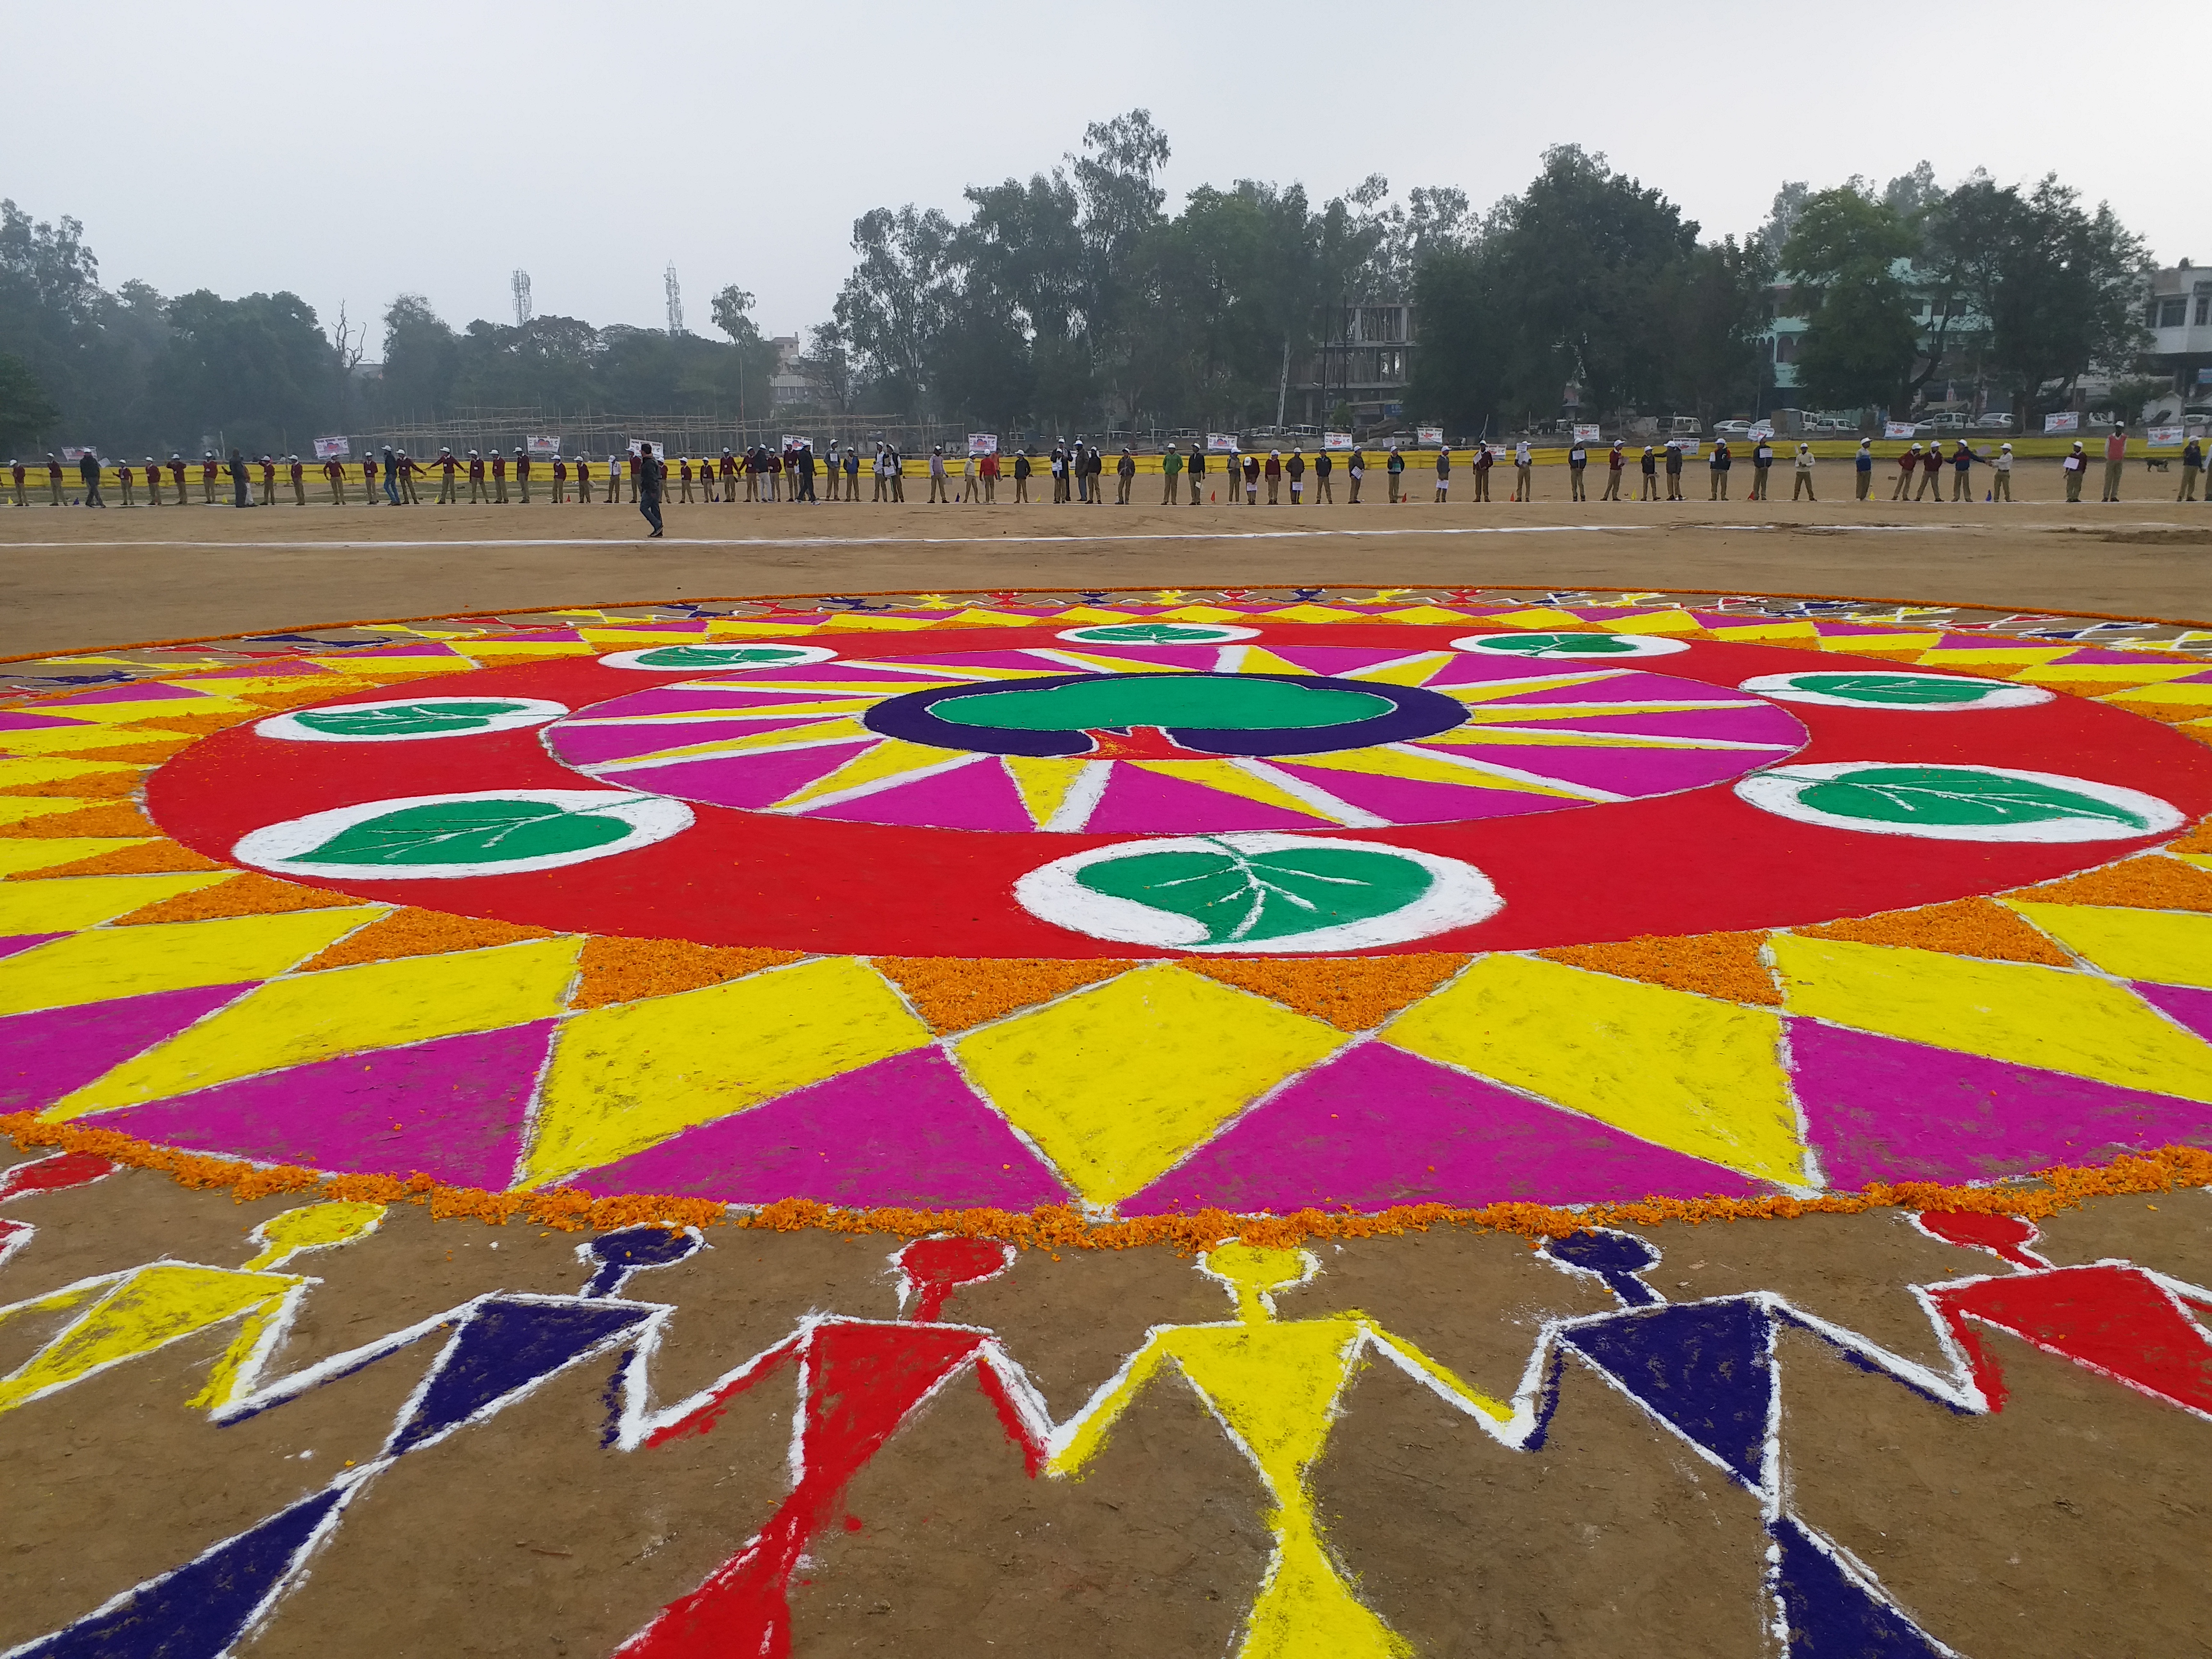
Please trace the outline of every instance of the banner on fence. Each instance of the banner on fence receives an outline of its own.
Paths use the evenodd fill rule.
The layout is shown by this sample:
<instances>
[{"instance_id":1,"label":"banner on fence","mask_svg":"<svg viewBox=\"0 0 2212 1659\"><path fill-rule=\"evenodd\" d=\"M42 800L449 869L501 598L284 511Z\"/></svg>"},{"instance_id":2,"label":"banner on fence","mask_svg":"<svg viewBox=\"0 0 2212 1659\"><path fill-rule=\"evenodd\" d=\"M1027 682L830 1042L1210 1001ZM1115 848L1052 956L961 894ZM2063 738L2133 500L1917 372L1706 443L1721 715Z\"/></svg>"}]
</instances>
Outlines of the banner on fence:
<instances>
[{"instance_id":1,"label":"banner on fence","mask_svg":"<svg viewBox=\"0 0 2212 1659\"><path fill-rule=\"evenodd\" d=\"M2146 434L2146 443L2151 447L2179 447L2184 443L2185 436L2185 428L2180 425L2165 425L2148 428Z\"/></svg>"},{"instance_id":2,"label":"banner on fence","mask_svg":"<svg viewBox=\"0 0 2212 1659\"><path fill-rule=\"evenodd\" d=\"M1352 451L1355 447L1352 434L1339 432L1324 432L1322 447L1326 451L1343 453Z\"/></svg>"},{"instance_id":3,"label":"banner on fence","mask_svg":"<svg viewBox=\"0 0 2212 1659\"><path fill-rule=\"evenodd\" d=\"M1675 436L1667 441L1672 445L1686 459L1696 459L1700 453L1700 440L1693 436Z\"/></svg>"},{"instance_id":4,"label":"banner on fence","mask_svg":"<svg viewBox=\"0 0 2212 1659\"><path fill-rule=\"evenodd\" d=\"M1910 422L1888 421L1884 423L1884 438L1893 440L1909 440L1916 436L1918 429L1916 423Z\"/></svg>"},{"instance_id":5,"label":"banner on fence","mask_svg":"<svg viewBox=\"0 0 2212 1659\"><path fill-rule=\"evenodd\" d=\"M972 433L968 435L968 453L975 458L999 453L999 436L994 433Z\"/></svg>"},{"instance_id":6,"label":"banner on fence","mask_svg":"<svg viewBox=\"0 0 2212 1659\"><path fill-rule=\"evenodd\" d=\"M89 447L64 447L60 453L62 459L67 464L76 465L88 456L99 459L96 450Z\"/></svg>"},{"instance_id":7,"label":"banner on fence","mask_svg":"<svg viewBox=\"0 0 2212 1659\"><path fill-rule=\"evenodd\" d=\"M1572 426L1572 436L1575 441L1586 444L1601 442L1601 427L1598 424L1577 424Z\"/></svg>"},{"instance_id":8,"label":"banner on fence","mask_svg":"<svg viewBox=\"0 0 2212 1659\"><path fill-rule=\"evenodd\" d=\"M558 435L532 435L526 438L526 449L529 455L533 458L558 456L562 442Z\"/></svg>"},{"instance_id":9,"label":"banner on fence","mask_svg":"<svg viewBox=\"0 0 2212 1659\"><path fill-rule=\"evenodd\" d=\"M1210 454L1237 453L1239 447L1238 438L1234 434L1208 433L1206 439L1206 449Z\"/></svg>"},{"instance_id":10,"label":"banner on fence","mask_svg":"<svg viewBox=\"0 0 2212 1659\"><path fill-rule=\"evenodd\" d=\"M349 440L343 436L316 438L313 441L314 456L319 460L349 459L350 453Z\"/></svg>"},{"instance_id":11,"label":"banner on fence","mask_svg":"<svg viewBox=\"0 0 2212 1659\"><path fill-rule=\"evenodd\" d=\"M641 455L643 446L652 441L632 439L627 441L627 453L634 460ZM662 453L660 447L656 444L655 448L656 456Z\"/></svg>"},{"instance_id":12,"label":"banner on fence","mask_svg":"<svg viewBox=\"0 0 2212 1659\"><path fill-rule=\"evenodd\" d=\"M1443 428L1440 426L1422 426L1417 428L1417 445L1425 447L1442 447L1443 441Z\"/></svg>"},{"instance_id":13,"label":"banner on fence","mask_svg":"<svg viewBox=\"0 0 2212 1659\"><path fill-rule=\"evenodd\" d=\"M2044 430L2046 434L2075 432L2081 429L2081 416L2079 411L2063 411L2047 414L2045 417Z\"/></svg>"}]
</instances>

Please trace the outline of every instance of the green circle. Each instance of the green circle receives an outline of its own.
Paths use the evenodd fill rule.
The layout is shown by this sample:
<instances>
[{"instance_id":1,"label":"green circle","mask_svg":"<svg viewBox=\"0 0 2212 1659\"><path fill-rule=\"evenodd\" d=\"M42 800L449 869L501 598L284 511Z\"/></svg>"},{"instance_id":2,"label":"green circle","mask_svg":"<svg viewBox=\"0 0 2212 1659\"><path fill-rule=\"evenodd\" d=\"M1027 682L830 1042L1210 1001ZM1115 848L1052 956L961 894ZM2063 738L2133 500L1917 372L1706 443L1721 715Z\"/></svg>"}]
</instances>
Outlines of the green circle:
<instances>
[{"instance_id":1,"label":"green circle","mask_svg":"<svg viewBox=\"0 0 2212 1659\"><path fill-rule=\"evenodd\" d=\"M1226 637L1228 629L1201 625L1159 623L1100 625L1072 631L1085 642L1171 644L1215 642Z\"/></svg>"},{"instance_id":2,"label":"green circle","mask_svg":"<svg viewBox=\"0 0 2212 1659\"><path fill-rule=\"evenodd\" d=\"M1936 706L1967 704L1982 701L2006 687L1943 676L1838 672L1793 675L1790 683L1794 689L1867 704L1890 706Z\"/></svg>"},{"instance_id":3,"label":"green circle","mask_svg":"<svg viewBox=\"0 0 2212 1659\"><path fill-rule=\"evenodd\" d=\"M434 702L355 708L343 707L300 711L292 715L293 723L306 729L344 737L426 736L482 729L499 716L512 713L526 705L512 700L481 701L442 700Z\"/></svg>"},{"instance_id":4,"label":"green circle","mask_svg":"<svg viewBox=\"0 0 2212 1659\"><path fill-rule=\"evenodd\" d=\"M1577 655L1634 654L1638 649L1634 642L1607 635L1559 634L1533 634L1523 636L1480 641L1480 649L1525 655L1552 654Z\"/></svg>"},{"instance_id":5,"label":"green circle","mask_svg":"<svg viewBox=\"0 0 2212 1659\"><path fill-rule=\"evenodd\" d=\"M1864 768L1805 786L1796 798L1803 806L1836 817L1871 822L1951 828L1981 828L2085 819L2120 824L2131 830L2148 832L2152 826L2140 814L2081 792L2045 782L1963 768L1893 766Z\"/></svg>"},{"instance_id":6,"label":"green circle","mask_svg":"<svg viewBox=\"0 0 2212 1659\"><path fill-rule=\"evenodd\" d=\"M775 645L683 645L646 649L634 659L639 667L659 669L707 668L756 665L774 665L808 660L807 648Z\"/></svg>"}]
</instances>

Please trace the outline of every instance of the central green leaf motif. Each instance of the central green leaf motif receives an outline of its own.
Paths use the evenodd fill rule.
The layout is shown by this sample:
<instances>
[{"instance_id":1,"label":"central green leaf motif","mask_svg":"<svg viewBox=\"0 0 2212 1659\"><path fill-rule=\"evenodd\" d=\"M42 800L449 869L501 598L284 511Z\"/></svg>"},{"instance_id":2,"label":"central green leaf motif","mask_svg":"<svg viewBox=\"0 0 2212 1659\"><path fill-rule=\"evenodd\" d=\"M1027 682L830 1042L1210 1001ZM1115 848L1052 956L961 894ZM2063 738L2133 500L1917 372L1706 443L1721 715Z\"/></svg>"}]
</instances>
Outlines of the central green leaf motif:
<instances>
[{"instance_id":1,"label":"central green leaf motif","mask_svg":"<svg viewBox=\"0 0 2212 1659\"><path fill-rule=\"evenodd\" d=\"M649 649L635 659L641 666L659 669L702 668L787 664L805 659L805 651L790 647L683 645Z\"/></svg>"},{"instance_id":2,"label":"central green leaf motif","mask_svg":"<svg viewBox=\"0 0 2212 1659\"><path fill-rule=\"evenodd\" d=\"M2005 688L1965 679L1937 676L1869 673L1811 673L1795 676L1790 684L1802 690L1873 704L1903 705L1942 705L1966 704L1981 701Z\"/></svg>"},{"instance_id":3,"label":"central green leaf motif","mask_svg":"<svg viewBox=\"0 0 2212 1659\"><path fill-rule=\"evenodd\" d=\"M1095 626L1080 631L1085 641L1121 643L1151 643L1206 642L1218 640L1224 631L1219 628L1160 623Z\"/></svg>"},{"instance_id":4,"label":"central green leaf motif","mask_svg":"<svg viewBox=\"0 0 2212 1659\"><path fill-rule=\"evenodd\" d=\"M1633 654L1637 648L1634 642L1608 635L1541 634L1481 641L1481 649L1521 654Z\"/></svg>"},{"instance_id":5,"label":"central green leaf motif","mask_svg":"<svg viewBox=\"0 0 2212 1659\"><path fill-rule=\"evenodd\" d=\"M1389 699L1374 695L1253 677L1151 674L1108 677L1044 689L957 696L935 702L929 711L942 720L974 726L1038 732L1066 732L1147 726L1213 730L1309 729L1349 724L1389 714L1395 706Z\"/></svg>"},{"instance_id":6,"label":"central green leaf motif","mask_svg":"<svg viewBox=\"0 0 2212 1659\"><path fill-rule=\"evenodd\" d=\"M299 862L369 866L501 864L573 852L615 842L633 833L633 824L607 812L569 810L546 802L519 799L471 799L407 806L349 826L314 849L295 856Z\"/></svg>"},{"instance_id":7,"label":"central green leaf motif","mask_svg":"<svg viewBox=\"0 0 2212 1659\"><path fill-rule=\"evenodd\" d=\"M1221 842L1217 850L1145 852L1086 865L1075 876L1079 884L1097 893L1188 917L1206 929L1206 945L1218 945L1282 939L1390 915L1422 898L1435 879L1420 863L1396 854L1328 846L1289 848L1249 854Z\"/></svg>"},{"instance_id":8,"label":"central green leaf motif","mask_svg":"<svg viewBox=\"0 0 2212 1659\"><path fill-rule=\"evenodd\" d=\"M427 735L483 728L498 717L512 714L523 705L512 701L482 701L441 700L434 702L356 708L339 708L300 711L292 717L299 726L340 736L378 736Z\"/></svg>"},{"instance_id":9,"label":"central green leaf motif","mask_svg":"<svg viewBox=\"0 0 2212 1659\"><path fill-rule=\"evenodd\" d=\"M2112 823L2147 832L2151 826L2141 815L2081 792L2033 781L1957 768L1898 766L1868 768L1808 785L1797 796L1803 805L1840 817L1887 823L1982 826L2087 819Z\"/></svg>"}]
</instances>

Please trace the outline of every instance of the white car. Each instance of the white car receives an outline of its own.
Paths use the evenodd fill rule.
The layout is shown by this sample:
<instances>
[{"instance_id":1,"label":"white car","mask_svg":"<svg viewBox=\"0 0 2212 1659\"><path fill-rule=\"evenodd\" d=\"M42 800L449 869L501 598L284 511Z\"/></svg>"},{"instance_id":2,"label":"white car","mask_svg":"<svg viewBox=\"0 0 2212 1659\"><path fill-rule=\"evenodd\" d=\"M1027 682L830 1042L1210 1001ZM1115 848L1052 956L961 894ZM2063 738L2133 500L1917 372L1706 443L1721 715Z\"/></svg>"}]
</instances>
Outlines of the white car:
<instances>
[{"instance_id":1,"label":"white car","mask_svg":"<svg viewBox=\"0 0 2212 1659\"><path fill-rule=\"evenodd\" d=\"M1747 438L1752 429L1752 422L1747 420L1737 419L1717 422L1714 428L1715 436L1731 439Z\"/></svg>"},{"instance_id":2,"label":"white car","mask_svg":"<svg viewBox=\"0 0 2212 1659\"><path fill-rule=\"evenodd\" d=\"M2013 429L2014 423L2014 417L2009 414L1991 412L1984 414L1973 422L1976 428L1987 430L2007 431Z\"/></svg>"}]
</instances>

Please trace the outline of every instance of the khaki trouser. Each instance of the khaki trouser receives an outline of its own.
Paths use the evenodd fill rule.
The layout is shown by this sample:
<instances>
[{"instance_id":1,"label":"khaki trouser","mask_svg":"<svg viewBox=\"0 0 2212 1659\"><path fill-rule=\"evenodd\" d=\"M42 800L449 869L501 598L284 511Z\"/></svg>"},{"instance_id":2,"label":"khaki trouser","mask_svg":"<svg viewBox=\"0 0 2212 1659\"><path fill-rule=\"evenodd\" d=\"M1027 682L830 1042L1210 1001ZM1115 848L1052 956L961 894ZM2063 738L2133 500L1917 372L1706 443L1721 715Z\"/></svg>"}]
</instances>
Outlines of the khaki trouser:
<instances>
[{"instance_id":1,"label":"khaki trouser","mask_svg":"<svg viewBox=\"0 0 2212 1659\"><path fill-rule=\"evenodd\" d=\"M2009 502L2012 499L2011 489L2012 475L2009 470L2000 469L1993 471L1992 500Z\"/></svg>"},{"instance_id":2,"label":"khaki trouser","mask_svg":"<svg viewBox=\"0 0 2212 1659\"><path fill-rule=\"evenodd\" d=\"M1133 476L1117 474L1117 504L1128 504L1133 480Z\"/></svg>"},{"instance_id":3,"label":"khaki trouser","mask_svg":"<svg viewBox=\"0 0 2212 1659\"><path fill-rule=\"evenodd\" d=\"M60 475L49 474L50 490L52 506L59 507L64 504L64 479Z\"/></svg>"},{"instance_id":4,"label":"khaki trouser","mask_svg":"<svg viewBox=\"0 0 2212 1659\"><path fill-rule=\"evenodd\" d=\"M127 508L135 506L133 481L127 473L120 476L119 482L121 495L121 506Z\"/></svg>"},{"instance_id":5,"label":"khaki trouser","mask_svg":"<svg viewBox=\"0 0 2212 1659\"><path fill-rule=\"evenodd\" d=\"M1893 501L1906 499L1914 480L1915 469L1901 468L1892 498Z\"/></svg>"},{"instance_id":6,"label":"khaki trouser","mask_svg":"<svg viewBox=\"0 0 2212 1659\"><path fill-rule=\"evenodd\" d=\"M1759 501L1766 500L1771 466L1762 466L1755 464L1752 487L1747 499ZM1865 494L1863 484L1861 494ZM1862 475L1863 479L1868 475Z\"/></svg>"},{"instance_id":7,"label":"khaki trouser","mask_svg":"<svg viewBox=\"0 0 2212 1659\"><path fill-rule=\"evenodd\" d=\"M520 474L517 480L520 501L523 504L529 504L532 478L530 474Z\"/></svg>"},{"instance_id":8,"label":"khaki trouser","mask_svg":"<svg viewBox=\"0 0 2212 1659\"><path fill-rule=\"evenodd\" d=\"M1013 481L1015 491L1014 501L1015 504L1024 504L1029 502L1029 478L1017 474Z\"/></svg>"},{"instance_id":9,"label":"khaki trouser","mask_svg":"<svg viewBox=\"0 0 2212 1659\"><path fill-rule=\"evenodd\" d=\"M1681 487L1681 473L1677 470L1669 470L1667 473L1667 499L1671 501L1685 499Z\"/></svg>"},{"instance_id":10,"label":"khaki trouser","mask_svg":"<svg viewBox=\"0 0 2212 1659\"><path fill-rule=\"evenodd\" d=\"M504 475L499 475L495 477L495 504L508 504L507 483Z\"/></svg>"},{"instance_id":11,"label":"khaki trouser","mask_svg":"<svg viewBox=\"0 0 2212 1659\"><path fill-rule=\"evenodd\" d=\"M1401 475L1395 472L1386 472L1389 503L1395 504L1400 501ZM1476 499L1481 498L1479 488Z\"/></svg>"},{"instance_id":12,"label":"khaki trouser","mask_svg":"<svg viewBox=\"0 0 2212 1659\"><path fill-rule=\"evenodd\" d=\"M1271 475L1267 479L1268 505L1279 505L1279 475Z\"/></svg>"},{"instance_id":13,"label":"khaki trouser","mask_svg":"<svg viewBox=\"0 0 2212 1659\"><path fill-rule=\"evenodd\" d=\"M874 491L872 499L873 502L886 502L889 499L889 482L887 475L878 471L874 476Z\"/></svg>"},{"instance_id":14,"label":"khaki trouser","mask_svg":"<svg viewBox=\"0 0 2212 1659\"><path fill-rule=\"evenodd\" d=\"M204 471L202 477L204 503L214 504L216 499L216 477Z\"/></svg>"},{"instance_id":15,"label":"khaki trouser","mask_svg":"<svg viewBox=\"0 0 2212 1659\"><path fill-rule=\"evenodd\" d=\"M1581 465L1571 465L1570 470L1571 483L1571 500L1574 501L1586 501L1585 472L1586 467Z\"/></svg>"},{"instance_id":16,"label":"khaki trouser","mask_svg":"<svg viewBox=\"0 0 2212 1659\"><path fill-rule=\"evenodd\" d=\"M947 490L947 482L945 476L933 472L931 477L928 502L933 504L941 502L949 503L949 495Z\"/></svg>"},{"instance_id":17,"label":"khaki trouser","mask_svg":"<svg viewBox=\"0 0 2212 1659\"><path fill-rule=\"evenodd\" d=\"M2065 471L2066 500L2069 502L2078 502L2081 499L2086 469L2075 469Z\"/></svg>"},{"instance_id":18,"label":"khaki trouser","mask_svg":"<svg viewBox=\"0 0 2212 1659\"><path fill-rule=\"evenodd\" d=\"M1709 468L1709 500L1724 500L1723 489L1726 475L1717 468Z\"/></svg>"},{"instance_id":19,"label":"khaki trouser","mask_svg":"<svg viewBox=\"0 0 2212 1659\"><path fill-rule=\"evenodd\" d=\"M2182 477L2176 501L2194 501L2197 497L2201 469L2184 465Z\"/></svg>"},{"instance_id":20,"label":"khaki trouser","mask_svg":"<svg viewBox=\"0 0 2212 1659\"><path fill-rule=\"evenodd\" d=\"M1523 464L1516 462L1516 499L1523 502L1533 501L1533 464Z\"/></svg>"},{"instance_id":21,"label":"khaki trouser","mask_svg":"<svg viewBox=\"0 0 2212 1659\"><path fill-rule=\"evenodd\" d=\"M1193 471L1188 477L1189 504L1196 505L1200 503L1203 475Z\"/></svg>"},{"instance_id":22,"label":"khaki trouser","mask_svg":"<svg viewBox=\"0 0 2212 1659\"><path fill-rule=\"evenodd\" d=\"M1477 466L1472 469L1473 486L1470 500L1476 501L1488 502L1492 499L1490 492L1490 472L1488 468Z\"/></svg>"},{"instance_id":23,"label":"khaki trouser","mask_svg":"<svg viewBox=\"0 0 2212 1659\"><path fill-rule=\"evenodd\" d=\"M303 475L292 479L296 504L301 507L307 506L307 496Z\"/></svg>"},{"instance_id":24,"label":"khaki trouser","mask_svg":"<svg viewBox=\"0 0 2212 1659\"><path fill-rule=\"evenodd\" d=\"M1863 501L1868 499L1872 482L1872 472L1869 469L1859 471L1856 473L1856 499Z\"/></svg>"},{"instance_id":25,"label":"khaki trouser","mask_svg":"<svg viewBox=\"0 0 2212 1659\"><path fill-rule=\"evenodd\" d=\"M984 504L995 504L995 489L998 480L995 474L988 474L982 477L981 481Z\"/></svg>"},{"instance_id":26,"label":"khaki trouser","mask_svg":"<svg viewBox=\"0 0 2212 1659\"><path fill-rule=\"evenodd\" d=\"M552 500L553 504L565 504L567 498L567 480L565 476L556 474L553 481L553 489Z\"/></svg>"},{"instance_id":27,"label":"khaki trouser","mask_svg":"<svg viewBox=\"0 0 2212 1659\"><path fill-rule=\"evenodd\" d=\"M1658 500L1659 496L1657 476L1656 472L1647 472L1643 474L1638 500Z\"/></svg>"},{"instance_id":28,"label":"khaki trouser","mask_svg":"<svg viewBox=\"0 0 2212 1659\"><path fill-rule=\"evenodd\" d=\"M1620 500L1620 490L1624 470L1609 466L1606 488L1601 499L1610 501Z\"/></svg>"},{"instance_id":29,"label":"khaki trouser","mask_svg":"<svg viewBox=\"0 0 2212 1659\"><path fill-rule=\"evenodd\" d=\"M1316 477L1315 501L1327 501L1334 505L1333 485L1333 475L1324 474Z\"/></svg>"},{"instance_id":30,"label":"khaki trouser","mask_svg":"<svg viewBox=\"0 0 2212 1659\"><path fill-rule=\"evenodd\" d=\"M1911 498L1916 501L1926 497L1932 488L1938 501L1942 499L1939 473L1934 470L1923 469L1917 486Z\"/></svg>"},{"instance_id":31,"label":"khaki trouser","mask_svg":"<svg viewBox=\"0 0 2212 1659\"><path fill-rule=\"evenodd\" d=\"M2124 462L2108 459L2105 464L2104 483L2102 500L2107 502L2118 502Z\"/></svg>"},{"instance_id":32,"label":"khaki trouser","mask_svg":"<svg viewBox=\"0 0 2212 1659\"><path fill-rule=\"evenodd\" d=\"M1812 474L1806 471L1799 471L1796 473L1792 498L1793 501L1800 498L1816 501Z\"/></svg>"},{"instance_id":33,"label":"khaki trouser","mask_svg":"<svg viewBox=\"0 0 2212 1659\"><path fill-rule=\"evenodd\" d=\"M149 470L147 475L146 483L149 506L158 507L164 504L161 493L161 475L158 470Z\"/></svg>"},{"instance_id":34,"label":"khaki trouser","mask_svg":"<svg viewBox=\"0 0 2212 1659\"><path fill-rule=\"evenodd\" d=\"M689 476L680 477L678 482L678 490L676 499L685 503L690 503L692 500L692 480Z\"/></svg>"},{"instance_id":35,"label":"khaki trouser","mask_svg":"<svg viewBox=\"0 0 2212 1659\"><path fill-rule=\"evenodd\" d=\"M1360 500L1360 490L1363 481L1363 473L1353 472L1349 475L1349 487L1347 504L1358 504Z\"/></svg>"},{"instance_id":36,"label":"khaki trouser","mask_svg":"<svg viewBox=\"0 0 2212 1659\"><path fill-rule=\"evenodd\" d=\"M401 475L401 492L404 504L420 504L420 499L416 489L415 477L419 469L410 465L403 468Z\"/></svg>"},{"instance_id":37,"label":"khaki trouser","mask_svg":"<svg viewBox=\"0 0 2212 1659\"><path fill-rule=\"evenodd\" d=\"M1954 469L1951 500L1954 502L1971 500L1968 469Z\"/></svg>"},{"instance_id":38,"label":"khaki trouser","mask_svg":"<svg viewBox=\"0 0 2212 1659\"><path fill-rule=\"evenodd\" d=\"M13 504L17 507L26 507L29 504L27 487L23 482L12 482Z\"/></svg>"},{"instance_id":39,"label":"khaki trouser","mask_svg":"<svg viewBox=\"0 0 2212 1659\"><path fill-rule=\"evenodd\" d=\"M489 484L485 479L472 477L469 482L471 504L481 504L489 500Z\"/></svg>"},{"instance_id":40,"label":"khaki trouser","mask_svg":"<svg viewBox=\"0 0 2212 1659\"><path fill-rule=\"evenodd\" d=\"M1178 473L1164 473L1164 485L1163 505L1173 505L1176 503Z\"/></svg>"},{"instance_id":41,"label":"khaki trouser","mask_svg":"<svg viewBox=\"0 0 2212 1659\"><path fill-rule=\"evenodd\" d=\"M890 476L891 501L896 503L902 503L904 499L903 487L904 478L902 461Z\"/></svg>"}]
</instances>

